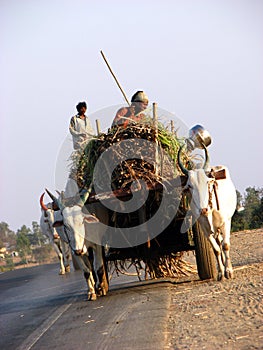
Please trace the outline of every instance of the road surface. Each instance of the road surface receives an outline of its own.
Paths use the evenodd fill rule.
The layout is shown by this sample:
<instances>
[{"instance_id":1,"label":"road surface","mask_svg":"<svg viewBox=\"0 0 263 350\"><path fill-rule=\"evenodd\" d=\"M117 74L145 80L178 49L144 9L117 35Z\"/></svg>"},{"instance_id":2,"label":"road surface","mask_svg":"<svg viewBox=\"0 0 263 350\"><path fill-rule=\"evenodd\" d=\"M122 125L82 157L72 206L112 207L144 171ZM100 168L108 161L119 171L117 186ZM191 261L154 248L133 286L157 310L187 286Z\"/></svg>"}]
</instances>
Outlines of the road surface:
<instances>
[{"instance_id":1,"label":"road surface","mask_svg":"<svg viewBox=\"0 0 263 350\"><path fill-rule=\"evenodd\" d=\"M262 323L263 315L262 299L263 237L263 229L232 234L231 256L235 275L235 279L218 282L212 281L199 281L195 274L183 280L152 283L127 282L138 278L123 276L111 281L109 294L93 302L86 301L86 286L81 272L73 272L64 276L58 276L58 264L41 266L8 272L0 275L0 350L8 350L51 350L55 349L64 350L132 350L186 350L214 349L239 350L262 349L263 337Z\"/></svg>"},{"instance_id":2,"label":"road surface","mask_svg":"<svg viewBox=\"0 0 263 350\"><path fill-rule=\"evenodd\" d=\"M57 275L57 263L12 271L0 275L1 292L0 307L1 312L0 325L1 332L0 343L0 349L38 350L43 349L114 349L164 349L166 341L165 331L168 319L169 283L150 283L143 284L136 282L124 283L129 278L124 275L111 283L111 289L108 295L93 302L86 301L86 285L81 272L74 271L69 274L62 276ZM137 278L129 277L130 281Z\"/></svg>"}]
</instances>

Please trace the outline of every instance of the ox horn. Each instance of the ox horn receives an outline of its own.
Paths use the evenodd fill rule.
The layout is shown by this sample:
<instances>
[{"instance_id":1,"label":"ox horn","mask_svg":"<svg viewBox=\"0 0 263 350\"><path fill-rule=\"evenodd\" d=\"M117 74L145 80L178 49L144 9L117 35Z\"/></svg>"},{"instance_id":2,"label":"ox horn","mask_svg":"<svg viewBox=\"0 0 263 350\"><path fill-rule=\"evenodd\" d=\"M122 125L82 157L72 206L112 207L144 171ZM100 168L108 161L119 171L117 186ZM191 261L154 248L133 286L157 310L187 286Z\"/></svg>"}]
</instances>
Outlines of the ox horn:
<instances>
[{"instance_id":1,"label":"ox horn","mask_svg":"<svg viewBox=\"0 0 263 350\"><path fill-rule=\"evenodd\" d=\"M187 177L189 172L183 165L181 159L181 152L184 146L183 144L181 147L180 145L180 148L178 152L178 164L180 168L183 173L183 175L184 173Z\"/></svg>"},{"instance_id":2,"label":"ox horn","mask_svg":"<svg viewBox=\"0 0 263 350\"><path fill-rule=\"evenodd\" d=\"M44 203L43 199L45 194L45 192L41 195L40 200L40 205L43 210L46 211L48 210L48 208Z\"/></svg>"},{"instance_id":3,"label":"ox horn","mask_svg":"<svg viewBox=\"0 0 263 350\"><path fill-rule=\"evenodd\" d=\"M48 194L50 197L61 211L62 210L64 209L64 206L61 201L57 198L46 188L47 189L45 189Z\"/></svg>"},{"instance_id":4,"label":"ox horn","mask_svg":"<svg viewBox=\"0 0 263 350\"><path fill-rule=\"evenodd\" d=\"M46 187L45 189L46 191L52 200L55 201L57 199Z\"/></svg>"},{"instance_id":5,"label":"ox horn","mask_svg":"<svg viewBox=\"0 0 263 350\"><path fill-rule=\"evenodd\" d=\"M83 205L85 205L86 201L87 201L92 190L93 182L92 182L89 187L88 190L83 190L80 196L81 202L82 200Z\"/></svg>"},{"instance_id":6,"label":"ox horn","mask_svg":"<svg viewBox=\"0 0 263 350\"><path fill-rule=\"evenodd\" d=\"M82 202L85 204L86 201L88 200L90 193L89 191L85 191L85 192L81 197Z\"/></svg>"},{"instance_id":7,"label":"ox horn","mask_svg":"<svg viewBox=\"0 0 263 350\"><path fill-rule=\"evenodd\" d=\"M206 171L208 171L210 166L210 159L207 148L204 143L202 143L203 149L204 147L205 155L205 162L203 166L203 169Z\"/></svg>"}]
</instances>

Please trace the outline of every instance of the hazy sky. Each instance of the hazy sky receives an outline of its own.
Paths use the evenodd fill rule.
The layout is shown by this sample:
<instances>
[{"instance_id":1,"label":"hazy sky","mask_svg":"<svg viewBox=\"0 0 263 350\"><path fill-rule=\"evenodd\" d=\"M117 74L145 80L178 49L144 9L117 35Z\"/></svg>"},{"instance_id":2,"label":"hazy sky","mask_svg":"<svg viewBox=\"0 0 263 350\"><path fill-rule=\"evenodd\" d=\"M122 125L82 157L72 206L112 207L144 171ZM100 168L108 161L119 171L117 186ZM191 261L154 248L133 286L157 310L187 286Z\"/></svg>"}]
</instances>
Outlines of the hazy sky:
<instances>
[{"instance_id":1,"label":"hazy sky","mask_svg":"<svg viewBox=\"0 0 263 350\"><path fill-rule=\"evenodd\" d=\"M196 124L201 124L212 134L213 142L210 148L211 161L213 165L224 164L228 166L237 189L242 193L249 186L263 187L262 179L263 52L263 0L226 0L122 1L8 0L0 0L0 45L1 159L1 195L0 221L6 221L15 232L24 224L31 226L32 221L40 221L39 197L45 188L63 190L63 182L64 166L61 162L61 149L70 149L71 141L68 135L69 118L76 113L75 107L78 102L84 100L88 102L88 112L95 128L95 119L99 117L103 128L109 127L116 109L112 107L106 115L99 110L124 103L123 98L99 54L103 50L129 98L139 89L146 91L151 102L157 102L163 109L175 113L189 128Z\"/></svg>"}]
</instances>

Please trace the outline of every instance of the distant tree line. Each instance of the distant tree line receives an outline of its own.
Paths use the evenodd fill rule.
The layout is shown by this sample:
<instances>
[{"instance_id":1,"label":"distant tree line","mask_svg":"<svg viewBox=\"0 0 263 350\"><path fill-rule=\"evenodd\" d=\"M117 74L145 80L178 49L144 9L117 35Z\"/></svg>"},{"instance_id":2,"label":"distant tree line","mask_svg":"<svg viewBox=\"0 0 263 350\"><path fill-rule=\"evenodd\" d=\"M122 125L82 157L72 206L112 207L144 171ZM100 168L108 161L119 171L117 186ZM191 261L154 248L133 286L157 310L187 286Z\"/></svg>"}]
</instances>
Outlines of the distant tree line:
<instances>
[{"instance_id":1,"label":"distant tree line","mask_svg":"<svg viewBox=\"0 0 263 350\"><path fill-rule=\"evenodd\" d=\"M31 229L24 225L15 233L10 229L8 224L4 222L0 222L0 248L7 248L8 253L6 257L6 261L12 268L12 258L9 254L13 251L18 252L22 263L27 264L29 255L31 260L38 262L44 262L49 255L52 248L47 239L42 233L39 224L33 220ZM248 187L245 192L243 197L239 191L237 191L237 209L232 219L232 232L259 228L263 227L263 188Z\"/></svg>"},{"instance_id":2,"label":"distant tree line","mask_svg":"<svg viewBox=\"0 0 263 350\"><path fill-rule=\"evenodd\" d=\"M10 229L8 224L4 222L0 222L0 249L3 251L7 251L3 254L5 255L6 267L8 269L14 268L13 258L17 253L20 258L19 264L28 264L28 262L35 262L39 263L44 262L48 259L52 248L46 236L42 234L39 224L33 220L31 229L25 225L18 229L16 233L11 230Z\"/></svg>"},{"instance_id":3,"label":"distant tree line","mask_svg":"<svg viewBox=\"0 0 263 350\"><path fill-rule=\"evenodd\" d=\"M245 230L256 229L263 227L263 188L248 187L245 191L244 197L238 190L237 193L237 209L232 219L232 230L233 232Z\"/></svg>"}]
</instances>

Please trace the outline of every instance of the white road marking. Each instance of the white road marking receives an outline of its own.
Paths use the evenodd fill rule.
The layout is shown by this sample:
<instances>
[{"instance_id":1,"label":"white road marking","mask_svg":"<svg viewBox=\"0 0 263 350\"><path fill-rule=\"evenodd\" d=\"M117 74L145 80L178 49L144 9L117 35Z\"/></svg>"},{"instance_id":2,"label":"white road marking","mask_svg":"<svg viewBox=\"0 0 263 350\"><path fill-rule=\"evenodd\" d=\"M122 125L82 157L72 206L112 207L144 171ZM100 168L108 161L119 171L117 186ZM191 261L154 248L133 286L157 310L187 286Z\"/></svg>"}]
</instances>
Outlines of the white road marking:
<instances>
[{"instance_id":1,"label":"white road marking","mask_svg":"<svg viewBox=\"0 0 263 350\"><path fill-rule=\"evenodd\" d=\"M70 298L67 304L63 305L53 312L53 314L40 325L35 331L31 333L31 335L27 337L23 343L19 346L18 350L30 350L37 342L49 329L70 307L72 305L74 297Z\"/></svg>"}]
</instances>

